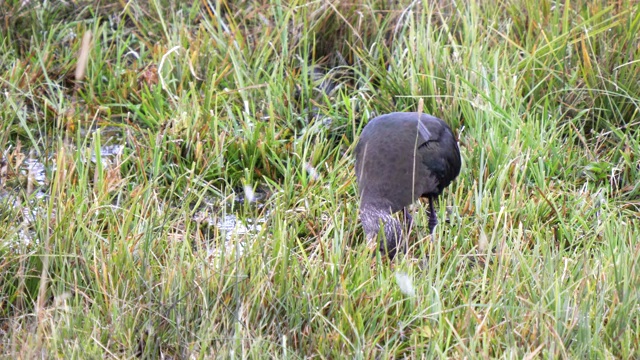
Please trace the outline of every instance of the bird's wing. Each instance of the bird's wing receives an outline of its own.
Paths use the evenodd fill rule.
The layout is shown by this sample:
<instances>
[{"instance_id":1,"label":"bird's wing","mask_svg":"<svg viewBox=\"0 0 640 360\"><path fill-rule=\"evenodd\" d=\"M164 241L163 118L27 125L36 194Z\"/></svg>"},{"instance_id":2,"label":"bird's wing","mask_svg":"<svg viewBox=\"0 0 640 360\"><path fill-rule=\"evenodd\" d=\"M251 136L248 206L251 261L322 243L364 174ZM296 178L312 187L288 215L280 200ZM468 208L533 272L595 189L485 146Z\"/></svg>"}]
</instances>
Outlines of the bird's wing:
<instances>
[{"instance_id":1,"label":"bird's wing","mask_svg":"<svg viewBox=\"0 0 640 360\"><path fill-rule=\"evenodd\" d=\"M418 132L425 142L432 140L432 135L431 133L426 126L422 121L417 121L417 124Z\"/></svg>"}]
</instances>

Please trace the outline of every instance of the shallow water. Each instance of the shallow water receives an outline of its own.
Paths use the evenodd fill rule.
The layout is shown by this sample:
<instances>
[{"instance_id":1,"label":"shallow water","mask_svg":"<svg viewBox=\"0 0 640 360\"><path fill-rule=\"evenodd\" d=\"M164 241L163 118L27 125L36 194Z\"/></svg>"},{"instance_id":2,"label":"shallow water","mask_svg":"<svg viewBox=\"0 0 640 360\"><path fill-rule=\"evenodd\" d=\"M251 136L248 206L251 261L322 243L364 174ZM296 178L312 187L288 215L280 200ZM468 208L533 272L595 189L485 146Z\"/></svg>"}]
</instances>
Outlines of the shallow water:
<instances>
[{"instance_id":1,"label":"shallow water","mask_svg":"<svg viewBox=\"0 0 640 360\"><path fill-rule=\"evenodd\" d=\"M6 236L0 242L0 248L4 245L10 248L22 247L40 243L33 229L37 219L47 218L47 201L50 195L49 185L57 170L55 163L56 155L53 150L45 156L36 156L33 149L0 149L0 160L11 159L0 175L0 215L15 219L7 227L0 232ZM194 213L191 219L199 224L200 230L208 234L205 238L207 251L211 255L217 254L222 250L220 244L224 244L225 252L237 248L241 253L247 243L260 232L268 216L268 211L260 210L261 216L257 218L241 218L237 215L239 209L262 209L268 196L267 192L249 187L236 189L228 201L221 206L222 199L216 198L206 199ZM86 154L90 162L95 164L99 158L104 169L119 165L126 146L122 128L109 127L105 132L100 131L101 145L99 155L88 145ZM79 151L75 145L66 144L70 151ZM91 130L95 133L97 129L83 131L86 136L91 136ZM231 239L240 239L237 244ZM51 216L56 217L55 209Z\"/></svg>"}]
</instances>

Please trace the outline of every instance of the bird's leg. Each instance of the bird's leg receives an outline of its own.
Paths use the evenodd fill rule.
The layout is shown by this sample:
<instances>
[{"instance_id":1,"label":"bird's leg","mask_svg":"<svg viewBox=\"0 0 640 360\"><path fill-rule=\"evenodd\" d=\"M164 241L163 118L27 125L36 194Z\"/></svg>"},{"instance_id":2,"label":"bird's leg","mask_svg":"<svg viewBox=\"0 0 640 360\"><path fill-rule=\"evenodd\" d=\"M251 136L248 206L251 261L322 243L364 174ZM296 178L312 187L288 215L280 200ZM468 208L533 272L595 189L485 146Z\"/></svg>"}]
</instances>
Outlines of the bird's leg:
<instances>
[{"instance_id":1,"label":"bird's leg","mask_svg":"<svg viewBox=\"0 0 640 360\"><path fill-rule=\"evenodd\" d=\"M413 224L413 219L408 209L405 207L404 209L403 207L404 218L407 234L409 234L412 228Z\"/></svg>"},{"instance_id":2,"label":"bird's leg","mask_svg":"<svg viewBox=\"0 0 640 360\"><path fill-rule=\"evenodd\" d=\"M430 233L433 238L434 230L435 228L438 223L437 215L434 206L435 197L429 197L429 204L430 202L429 209L429 227Z\"/></svg>"}]
</instances>

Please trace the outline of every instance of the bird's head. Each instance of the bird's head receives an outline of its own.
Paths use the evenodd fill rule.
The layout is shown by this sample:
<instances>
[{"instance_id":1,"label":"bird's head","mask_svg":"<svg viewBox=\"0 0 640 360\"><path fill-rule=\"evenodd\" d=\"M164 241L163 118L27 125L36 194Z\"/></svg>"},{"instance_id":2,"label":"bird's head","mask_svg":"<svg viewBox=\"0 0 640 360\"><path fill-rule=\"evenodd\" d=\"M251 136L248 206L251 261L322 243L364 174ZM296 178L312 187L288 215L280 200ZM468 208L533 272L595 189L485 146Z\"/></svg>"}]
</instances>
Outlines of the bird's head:
<instances>
[{"instance_id":1,"label":"bird's head","mask_svg":"<svg viewBox=\"0 0 640 360\"><path fill-rule=\"evenodd\" d=\"M402 227L400 222L388 212L383 211L379 209L368 207L364 207L361 211L360 216L367 239L371 239L377 237L379 245L380 251L388 255L390 259L393 259L402 240ZM380 226L382 223L382 229Z\"/></svg>"}]
</instances>

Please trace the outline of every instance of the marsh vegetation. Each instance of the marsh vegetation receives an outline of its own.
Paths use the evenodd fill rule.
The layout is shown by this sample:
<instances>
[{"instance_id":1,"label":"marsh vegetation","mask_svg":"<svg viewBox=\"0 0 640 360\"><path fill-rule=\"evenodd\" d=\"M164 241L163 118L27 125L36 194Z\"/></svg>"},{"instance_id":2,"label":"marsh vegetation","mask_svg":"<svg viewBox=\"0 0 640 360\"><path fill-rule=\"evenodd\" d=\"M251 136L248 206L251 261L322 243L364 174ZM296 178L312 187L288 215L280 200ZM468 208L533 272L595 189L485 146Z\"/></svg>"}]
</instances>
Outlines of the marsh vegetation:
<instances>
[{"instance_id":1,"label":"marsh vegetation","mask_svg":"<svg viewBox=\"0 0 640 360\"><path fill-rule=\"evenodd\" d=\"M222 357L265 358L633 358L640 355L640 80L640 13L638 1L389 1L383 0L339 1L80 1L0 0L0 356L12 358L199 358ZM367 248L359 221L353 155L358 136L369 118L392 111L416 111L421 98L425 112L446 120L459 140L463 169L437 205L440 222L431 243L423 204L415 210L411 250L389 262Z\"/></svg>"}]
</instances>

